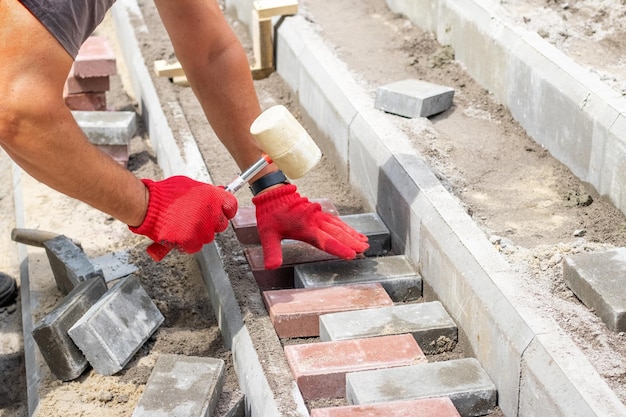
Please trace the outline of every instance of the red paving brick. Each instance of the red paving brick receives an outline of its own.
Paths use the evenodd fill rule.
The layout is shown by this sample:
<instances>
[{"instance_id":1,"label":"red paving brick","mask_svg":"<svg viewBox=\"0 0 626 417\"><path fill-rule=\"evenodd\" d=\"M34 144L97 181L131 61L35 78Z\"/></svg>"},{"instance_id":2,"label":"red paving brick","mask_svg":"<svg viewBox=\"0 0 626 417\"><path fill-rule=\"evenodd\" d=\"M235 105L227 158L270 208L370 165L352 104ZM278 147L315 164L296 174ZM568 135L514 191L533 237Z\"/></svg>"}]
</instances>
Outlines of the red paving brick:
<instances>
[{"instance_id":1,"label":"red paving brick","mask_svg":"<svg viewBox=\"0 0 626 417\"><path fill-rule=\"evenodd\" d=\"M396 335L328 342L322 342L285 346L284 351L293 375L304 398L308 400L324 398L343 398L346 394L346 373L353 372L417 364L427 362L426 357L411 334Z\"/></svg>"},{"instance_id":2,"label":"red paving brick","mask_svg":"<svg viewBox=\"0 0 626 417\"><path fill-rule=\"evenodd\" d=\"M244 207L239 207L238 212L232 220L232 225L235 233L240 243L245 244L260 244L260 241L257 228L255 206L242 206ZM310 199L311 202L319 203L324 211L338 216L338 211L332 202L326 198L321 198L319 199Z\"/></svg>"},{"instance_id":3,"label":"red paving brick","mask_svg":"<svg viewBox=\"0 0 626 417\"><path fill-rule=\"evenodd\" d=\"M320 288L290 289L265 291L263 295L264 301L277 334L280 338L307 337L319 336L319 318L321 314L387 306L392 306L393 302L380 283L372 283Z\"/></svg>"},{"instance_id":4,"label":"red paving brick","mask_svg":"<svg viewBox=\"0 0 626 417\"><path fill-rule=\"evenodd\" d=\"M66 96L69 94L84 93L105 92L110 90L110 77L108 76L99 77L79 78L75 77L70 74L66 81L62 95Z\"/></svg>"},{"instance_id":5,"label":"red paving brick","mask_svg":"<svg viewBox=\"0 0 626 417\"><path fill-rule=\"evenodd\" d=\"M115 54L107 38L103 36L90 36L83 44L80 49L73 65L72 69L74 76L81 78L97 77L108 76L117 74Z\"/></svg>"},{"instance_id":6,"label":"red paving brick","mask_svg":"<svg viewBox=\"0 0 626 417\"><path fill-rule=\"evenodd\" d=\"M450 399L446 397L440 398L433 398L392 402L367 405L360 405L312 409L309 417L461 417Z\"/></svg>"},{"instance_id":7,"label":"red paving brick","mask_svg":"<svg viewBox=\"0 0 626 417\"><path fill-rule=\"evenodd\" d=\"M264 267L264 261L262 247L258 245L251 246L244 248L244 253L250 266L253 275L261 291L273 289L290 289L294 288L294 266L300 264L330 260L337 260L338 258L303 242L290 240L282 242L283 262L282 266L274 270L266 270Z\"/></svg>"},{"instance_id":8,"label":"red paving brick","mask_svg":"<svg viewBox=\"0 0 626 417\"><path fill-rule=\"evenodd\" d=\"M86 93L70 94L64 97L65 102L69 109L73 110L92 111L102 111L106 110L106 93L102 92L103 93Z\"/></svg>"}]
</instances>

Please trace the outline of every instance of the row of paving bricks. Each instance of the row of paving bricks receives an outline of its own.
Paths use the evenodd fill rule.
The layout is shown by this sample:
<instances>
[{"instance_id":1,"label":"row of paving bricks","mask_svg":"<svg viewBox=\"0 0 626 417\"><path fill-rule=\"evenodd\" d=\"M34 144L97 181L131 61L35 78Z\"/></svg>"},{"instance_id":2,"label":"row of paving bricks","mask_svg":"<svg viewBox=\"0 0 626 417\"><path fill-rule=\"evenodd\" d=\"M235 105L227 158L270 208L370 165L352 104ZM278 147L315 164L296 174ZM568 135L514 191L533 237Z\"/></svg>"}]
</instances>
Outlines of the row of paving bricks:
<instances>
[{"instance_id":1,"label":"row of paving bricks","mask_svg":"<svg viewBox=\"0 0 626 417\"><path fill-rule=\"evenodd\" d=\"M477 416L490 414L497 405L497 390L476 359L468 358L429 362L427 355L453 350L458 340L458 328L439 301L425 302L422 297L422 278L405 256L392 254L390 233L377 214L369 213L339 216L348 224L369 238L370 246L364 258L351 261L341 260L301 242L287 240L283 242L284 264L276 270L264 270L253 207L241 207L232 223L263 297L269 316L277 334L283 343L286 360L303 398L308 401L324 399L345 399L349 405L311 409L311 417L382 416ZM316 199L324 211L339 215L334 205L327 199Z\"/></svg>"}]
</instances>

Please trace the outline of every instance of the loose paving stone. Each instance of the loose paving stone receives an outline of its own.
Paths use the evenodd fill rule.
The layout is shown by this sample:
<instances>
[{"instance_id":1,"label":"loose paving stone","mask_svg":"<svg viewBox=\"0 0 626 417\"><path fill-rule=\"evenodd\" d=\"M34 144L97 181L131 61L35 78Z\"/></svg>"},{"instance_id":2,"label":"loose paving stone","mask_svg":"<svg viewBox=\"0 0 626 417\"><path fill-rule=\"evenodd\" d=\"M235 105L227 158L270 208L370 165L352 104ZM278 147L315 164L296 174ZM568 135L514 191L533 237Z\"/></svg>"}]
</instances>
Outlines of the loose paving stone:
<instances>
[{"instance_id":1,"label":"loose paving stone","mask_svg":"<svg viewBox=\"0 0 626 417\"><path fill-rule=\"evenodd\" d=\"M108 40L105 36L90 36L85 41L80 48L73 64L72 72L75 77L84 78L109 76L117 74L116 59L115 54Z\"/></svg>"},{"instance_id":2,"label":"loose paving stone","mask_svg":"<svg viewBox=\"0 0 626 417\"><path fill-rule=\"evenodd\" d=\"M129 275L118 282L69 329L68 334L83 353L96 372L103 375L113 375L124 367L132 357L164 321L164 318L147 294L134 275Z\"/></svg>"},{"instance_id":3,"label":"loose paving stone","mask_svg":"<svg viewBox=\"0 0 626 417\"><path fill-rule=\"evenodd\" d=\"M43 243L58 289L66 296L76 285L85 280L99 276L103 276L102 270L96 267L82 250L70 239L63 235L60 235L52 239L48 240Z\"/></svg>"},{"instance_id":4,"label":"loose paving stone","mask_svg":"<svg viewBox=\"0 0 626 417\"><path fill-rule=\"evenodd\" d=\"M78 378L88 366L88 361L80 350L71 339L67 332L107 291L106 282L102 276L85 280L79 284L49 313L33 328L32 335L39 348L41 354L53 375L64 382Z\"/></svg>"},{"instance_id":5,"label":"loose paving stone","mask_svg":"<svg viewBox=\"0 0 626 417\"><path fill-rule=\"evenodd\" d=\"M69 94L86 93L102 93L110 90L110 76L82 78L77 77L71 72L66 81L63 92L64 96Z\"/></svg>"},{"instance_id":6,"label":"loose paving stone","mask_svg":"<svg viewBox=\"0 0 626 417\"><path fill-rule=\"evenodd\" d=\"M131 417L205 417L212 416L215 410L224 385L225 373L224 369L225 365L224 360L206 357L199 357L171 354L166 354L159 357L148 381L145 390Z\"/></svg>"},{"instance_id":7,"label":"loose paving stone","mask_svg":"<svg viewBox=\"0 0 626 417\"><path fill-rule=\"evenodd\" d=\"M294 288L312 288L370 282L380 282L394 302L404 302L417 300L422 294L422 278L417 271L404 255L375 257L348 261L343 260L322 262L311 264L296 265L294 269Z\"/></svg>"},{"instance_id":8,"label":"loose paving stone","mask_svg":"<svg viewBox=\"0 0 626 417\"><path fill-rule=\"evenodd\" d=\"M454 93L454 89L449 87L439 85L420 80L412 79L407 79L382 86L377 89L375 103L375 108L394 114L410 118L421 117L426 117L443 112L451 107Z\"/></svg>"},{"instance_id":9,"label":"loose paving stone","mask_svg":"<svg viewBox=\"0 0 626 417\"><path fill-rule=\"evenodd\" d=\"M440 398L432 398L416 400L398 401L367 405L333 407L312 409L309 417L461 417L450 399L446 397Z\"/></svg>"},{"instance_id":10,"label":"loose paving stone","mask_svg":"<svg viewBox=\"0 0 626 417\"><path fill-rule=\"evenodd\" d=\"M238 209L236 214L231 221L234 231L239 242L246 245L250 244L259 245L260 241L258 233L256 217L256 210L255 206L243 206ZM340 215L332 202L327 198L321 198L319 199L310 199L311 202L320 204L322 211L335 215Z\"/></svg>"},{"instance_id":11,"label":"loose paving stone","mask_svg":"<svg viewBox=\"0 0 626 417\"><path fill-rule=\"evenodd\" d=\"M346 373L373 369L377 369L416 364L427 361L426 356L410 334L397 335L340 341L311 343L285 346L284 351L292 373L304 398L310 400L325 398L344 398L346 393Z\"/></svg>"},{"instance_id":12,"label":"loose paving stone","mask_svg":"<svg viewBox=\"0 0 626 417\"><path fill-rule=\"evenodd\" d=\"M477 360L473 358L466 358L401 367L352 373L346 374L346 391L348 402L355 405L359 405L401 400L440 397L446 396L450 398L461 416L468 417L487 415L495 408L497 400L497 392L495 386Z\"/></svg>"},{"instance_id":13,"label":"loose paving stone","mask_svg":"<svg viewBox=\"0 0 626 417\"><path fill-rule=\"evenodd\" d=\"M91 143L98 145L128 145L135 133L137 128L136 113L131 111L108 111L104 112L98 111L72 111L72 115Z\"/></svg>"},{"instance_id":14,"label":"loose paving stone","mask_svg":"<svg viewBox=\"0 0 626 417\"><path fill-rule=\"evenodd\" d=\"M294 289L264 291L263 297L268 313L279 338L311 337L319 335L319 316L323 314L360 309L373 308L393 305L393 302L379 283L359 284L328 288Z\"/></svg>"},{"instance_id":15,"label":"loose paving stone","mask_svg":"<svg viewBox=\"0 0 626 417\"><path fill-rule=\"evenodd\" d=\"M609 329L615 332L626 332L626 326L626 283L626 248L619 248L601 252L582 253L565 257L563 264L563 277L568 286L585 305L596 312Z\"/></svg>"},{"instance_id":16,"label":"loose paving stone","mask_svg":"<svg viewBox=\"0 0 626 417\"><path fill-rule=\"evenodd\" d=\"M326 314L320 316L320 340L325 341L333 341L396 334L408 333L412 335L423 351L427 354L437 354L454 349L458 340L458 328L448 313L440 302L434 301L424 303L408 304L354 311Z\"/></svg>"}]
</instances>

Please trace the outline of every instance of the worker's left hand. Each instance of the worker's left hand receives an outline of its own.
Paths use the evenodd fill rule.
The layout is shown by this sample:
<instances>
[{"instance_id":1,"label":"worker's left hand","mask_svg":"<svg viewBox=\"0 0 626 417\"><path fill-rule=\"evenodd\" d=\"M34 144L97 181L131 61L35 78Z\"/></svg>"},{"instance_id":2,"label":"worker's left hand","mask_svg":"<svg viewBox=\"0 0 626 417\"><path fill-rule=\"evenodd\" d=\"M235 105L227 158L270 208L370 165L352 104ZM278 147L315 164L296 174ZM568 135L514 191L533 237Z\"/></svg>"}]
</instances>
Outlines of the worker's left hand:
<instances>
[{"instance_id":1,"label":"worker's left hand","mask_svg":"<svg viewBox=\"0 0 626 417\"><path fill-rule=\"evenodd\" d=\"M347 260L355 258L357 254L366 251L369 247L367 237L353 229L341 220L338 216L322 211L320 204L311 202L306 198L298 195L296 185L288 184L267 191L255 196L252 200L256 207L257 226L260 237L264 255L265 269L276 269L283 263L282 254L281 239L294 239L308 243L330 254Z\"/></svg>"},{"instance_id":2,"label":"worker's left hand","mask_svg":"<svg viewBox=\"0 0 626 417\"><path fill-rule=\"evenodd\" d=\"M174 176L161 181L153 181L149 179L141 179L149 191L149 202L146 217L141 225L137 227L128 227L132 232L146 236L155 241L147 249L148 254L155 260L160 261L172 248L187 253L194 253L200 250L204 244L211 243L214 239L215 233L223 231L228 227L228 221L236 214L238 205L235 197L221 187L199 182L184 176Z\"/></svg>"}]
</instances>

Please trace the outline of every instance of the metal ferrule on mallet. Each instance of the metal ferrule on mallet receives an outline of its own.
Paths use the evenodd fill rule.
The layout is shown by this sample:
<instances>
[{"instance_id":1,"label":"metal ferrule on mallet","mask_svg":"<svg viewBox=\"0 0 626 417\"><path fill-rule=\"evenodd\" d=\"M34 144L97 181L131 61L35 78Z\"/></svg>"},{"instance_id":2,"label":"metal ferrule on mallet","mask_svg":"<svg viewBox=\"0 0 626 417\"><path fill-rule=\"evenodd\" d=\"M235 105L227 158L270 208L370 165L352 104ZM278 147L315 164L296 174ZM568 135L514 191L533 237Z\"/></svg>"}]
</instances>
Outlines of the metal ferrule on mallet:
<instances>
[{"instance_id":1,"label":"metal ferrule on mallet","mask_svg":"<svg viewBox=\"0 0 626 417\"><path fill-rule=\"evenodd\" d=\"M321 160L321 151L307 132L289 111L283 105L278 105L265 110L251 125L250 132L255 137L265 155L224 188L228 191L234 193L266 166L271 163L275 163L289 179L296 179L302 177Z\"/></svg>"}]
</instances>

